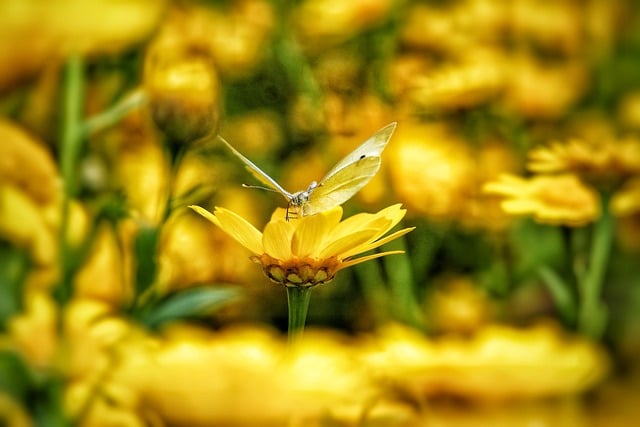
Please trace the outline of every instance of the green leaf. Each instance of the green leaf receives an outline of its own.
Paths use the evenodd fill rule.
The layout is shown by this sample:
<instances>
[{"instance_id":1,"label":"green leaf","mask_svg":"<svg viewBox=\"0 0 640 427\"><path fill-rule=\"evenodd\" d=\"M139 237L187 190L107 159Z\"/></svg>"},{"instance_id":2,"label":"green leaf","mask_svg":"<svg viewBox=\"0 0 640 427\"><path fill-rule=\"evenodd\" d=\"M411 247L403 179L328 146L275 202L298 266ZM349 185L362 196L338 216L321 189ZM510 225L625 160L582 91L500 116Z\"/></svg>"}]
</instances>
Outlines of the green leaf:
<instances>
[{"instance_id":1,"label":"green leaf","mask_svg":"<svg viewBox=\"0 0 640 427\"><path fill-rule=\"evenodd\" d=\"M237 288L225 287L216 286L218 287L203 287L191 289L175 293L157 302L146 310L139 320L150 329L155 330L167 323L175 320L200 317L211 313L233 299L239 296L240 292Z\"/></svg>"},{"instance_id":2,"label":"green leaf","mask_svg":"<svg viewBox=\"0 0 640 427\"><path fill-rule=\"evenodd\" d=\"M424 323L416 297L416 289L410 257L406 252L407 246L404 237L391 241L383 246L383 251L401 250L406 253L387 256L382 259L387 275L397 312L398 319L407 324L418 328L422 327Z\"/></svg>"},{"instance_id":3,"label":"green leaf","mask_svg":"<svg viewBox=\"0 0 640 427\"><path fill-rule=\"evenodd\" d=\"M155 227L144 227L139 230L134 242L134 253L136 262L135 275L135 284L136 296L140 296L143 293L154 283L157 272L157 260L156 258L157 246L160 234L160 230Z\"/></svg>"},{"instance_id":4,"label":"green leaf","mask_svg":"<svg viewBox=\"0 0 640 427\"><path fill-rule=\"evenodd\" d=\"M28 367L20 356L14 352L6 351L0 351L0 389L8 394L18 401L23 401L26 396L28 391L32 386L32 378Z\"/></svg>"},{"instance_id":5,"label":"green leaf","mask_svg":"<svg viewBox=\"0 0 640 427\"><path fill-rule=\"evenodd\" d=\"M21 250L3 245L0 248L0 331L4 330L8 319L21 310L21 297L22 285L28 272L30 265L28 254Z\"/></svg>"}]
</instances>

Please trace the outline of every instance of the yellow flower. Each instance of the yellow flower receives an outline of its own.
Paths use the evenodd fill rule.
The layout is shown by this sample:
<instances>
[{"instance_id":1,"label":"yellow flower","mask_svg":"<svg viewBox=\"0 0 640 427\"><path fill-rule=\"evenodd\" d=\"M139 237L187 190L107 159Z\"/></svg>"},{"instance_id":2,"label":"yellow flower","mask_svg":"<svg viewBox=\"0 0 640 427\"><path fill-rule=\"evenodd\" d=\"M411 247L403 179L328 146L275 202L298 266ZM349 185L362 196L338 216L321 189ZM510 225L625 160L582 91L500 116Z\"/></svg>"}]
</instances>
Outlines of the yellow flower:
<instances>
[{"instance_id":1,"label":"yellow flower","mask_svg":"<svg viewBox=\"0 0 640 427\"><path fill-rule=\"evenodd\" d=\"M340 270L365 261L391 254L402 253L402 251L389 251L353 258L359 254L376 248L413 230L413 228L405 228L384 237L404 216L406 211L397 204L386 208L374 214L360 213L340 222L343 208L339 207L314 215L286 221L284 209L277 209L262 233L243 218L229 210L217 207L213 214L198 206L191 206L195 211L215 224L241 244L255 254L250 259L261 266L264 273L272 281L288 287L309 287L330 282Z\"/></svg>"},{"instance_id":2,"label":"yellow flower","mask_svg":"<svg viewBox=\"0 0 640 427\"><path fill-rule=\"evenodd\" d=\"M452 335L430 340L420 333L400 325L390 325L379 332L370 342L363 345L361 360L383 384L391 384L417 399L436 396L455 396L475 402L498 402L541 399L545 397L577 395L593 388L605 378L610 368L610 361L604 349L593 342L577 337L566 336L561 329L550 323L543 323L530 327L521 329L508 326L487 325L467 339Z\"/></svg>"},{"instance_id":3,"label":"yellow flower","mask_svg":"<svg viewBox=\"0 0 640 427\"><path fill-rule=\"evenodd\" d=\"M484 187L485 192L505 197L501 205L504 211L513 215L532 215L537 222L557 225L580 226L590 222L597 218L599 214L599 207L598 198L594 191L581 183L575 175L569 175L539 176L527 179L508 174L501 176L498 180L487 183Z\"/></svg>"},{"instance_id":4,"label":"yellow flower","mask_svg":"<svg viewBox=\"0 0 640 427\"><path fill-rule=\"evenodd\" d=\"M360 32L377 24L384 20L395 3L389 0L381 1L359 0L348 2L337 0L309 0L304 2L296 9L293 22L298 23L296 29L298 37L305 48L318 51L348 39Z\"/></svg>"},{"instance_id":5,"label":"yellow flower","mask_svg":"<svg viewBox=\"0 0 640 427\"><path fill-rule=\"evenodd\" d=\"M596 143L583 140L571 140L567 142L556 142L547 147L543 147L532 150L529 154L528 168L533 172L540 173L574 173L589 182L607 186L612 185L616 186L624 182L629 177L640 175L640 141L633 139L626 139L616 141L610 140Z\"/></svg>"},{"instance_id":6,"label":"yellow flower","mask_svg":"<svg viewBox=\"0 0 640 427\"><path fill-rule=\"evenodd\" d=\"M145 67L145 83L149 99L149 104L154 122L167 135L178 144L186 144L191 143L209 134L215 134L218 127L219 111L220 85L215 68L210 58L190 54L166 53L162 45L147 55Z\"/></svg>"}]
</instances>

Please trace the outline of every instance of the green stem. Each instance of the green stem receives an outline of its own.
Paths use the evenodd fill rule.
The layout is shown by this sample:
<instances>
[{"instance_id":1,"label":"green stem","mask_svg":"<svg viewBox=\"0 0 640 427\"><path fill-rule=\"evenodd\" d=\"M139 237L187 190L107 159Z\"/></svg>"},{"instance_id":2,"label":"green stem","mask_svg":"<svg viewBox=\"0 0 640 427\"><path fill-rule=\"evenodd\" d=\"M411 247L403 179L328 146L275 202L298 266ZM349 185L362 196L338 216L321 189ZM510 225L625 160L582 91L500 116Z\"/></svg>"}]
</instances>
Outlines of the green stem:
<instances>
[{"instance_id":1,"label":"green stem","mask_svg":"<svg viewBox=\"0 0 640 427\"><path fill-rule=\"evenodd\" d=\"M366 262L354 266L353 271L359 280L365 300L377 326L383 325L389 321L390 317L390 308L388 303L390 295L388 290L384 282L382 268L378 262Z\"/></svg>"},{"instance_id":2,"label":"green stem","mask_svg":"<svg viewBox=\"0 0 640 427\"><path fill-rule=\"evenodd\" d=\"M310 299L311 289L307 287L287 287L288 307L288 335L289 343L291 344L295 342L301 337L304 330L308 309Z\"/></svg>"},{"instance_id":3,"label":"green stem","mask_svg":"<svg viewBox=\"0 0 640 427\"><path fill-rule=\"evenodd\" d=\"M109 109L86 119L82 128L82 133L85 137L91 135L99 131L110 127L116 124L132 110L141 105L146 99L145 93L140 88L130 93Z\"/></svg>"},{"instance_id":4,"label":"green stem","mask_svg":"<svg viewBox=\"0 0 640 427\"><path fill-rule=\"evenodd\" d=\"M424 323L416 296L415 291L414 276L410 259L406 253L407 250L406 243L404 238L399 238L385 245L383 250L403 250L405 253L383 258L383 262L387 273L392 295L394 300L394 307L398 310L397 315L399 320L411 326L418 328L424 328Z\"/></svg>"},{"instance_id":5,"label":"green stem","mask_svg":"<svg viewBox=\"0 0 640 427\"><path fill-rule=\"evenodd\" d=\"M601 295L613 243L614 219L609 208L610 194L601 194L601 215L595 226L589 260L588 270L580 282L581 300L580 302L578 324L579 331L594 339L601 338L605 330L607 319L607 310L601 299Z\"/></svg>"},{"instance_id":6,"label":"green stem","mask_svg":"<svg viewBox=\"0 0 640 427\"><path fill-rule=\"evenodd\" d=\"M562 279L554 270L547 266L543 266L538 268L537 272L542 281L546 286L561 317L566 325L572 328L575 328L577 310L576 305L576 299L573 294L569 283Z\"/></svg>"},{"instance_id":7,"label":"green stem","mask_svg":"<svg viewBox=\"0 0 640 427\"><path fill-rule=\"evenodd\" d=\"M62 123L60 139L60 153L61 171L64 184L64 193L63 197L59 241L59 252L62 276L60 285L56 291L56 297L63 306L70 297L71 291L74 266L73 257L73 250L70 246L67 237L69 224L70 204L77 191L77 166L83 143L82 132L82 125L84 93L84 64L82 58L78 56L71 56L65 64L62 109Z\"/></svg>"}]
</instances>

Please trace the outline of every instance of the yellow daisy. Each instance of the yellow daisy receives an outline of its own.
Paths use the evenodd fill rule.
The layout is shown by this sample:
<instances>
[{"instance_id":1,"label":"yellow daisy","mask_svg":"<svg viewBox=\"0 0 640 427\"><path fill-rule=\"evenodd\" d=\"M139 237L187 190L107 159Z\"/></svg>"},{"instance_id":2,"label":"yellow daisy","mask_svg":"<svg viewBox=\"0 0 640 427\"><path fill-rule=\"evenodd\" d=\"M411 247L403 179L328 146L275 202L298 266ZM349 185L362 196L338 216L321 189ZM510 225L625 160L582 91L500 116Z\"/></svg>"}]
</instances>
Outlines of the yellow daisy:
<instances>
[{"instance_id":1,"label":"yellow daisy","mask_svg":"<svg viewBox=\"0 0 640 427\"><path fill-rule=\"evenodd\" d=\"M574 175L569 174L546 176L537 176L527 179L505 173L497 180L485 184L484 189L486 193L498 195L504 198L501 204L502 209L510 215L531 215L538 222L555 225L581 226L594 221L600 214L598 196L592 189L586 186Z\"/></svg>"},{"instance_id":2,"label":"yellow daisy","mask_svg":"<svg viewBox=\"0 0 640 427\"><path fill-rule=\"evenodd\" d=\"M597 143L577 139L566 142L556 142L547 147L542 147L532 150L529 154L528 169L535 173L573 173L579 176L587 182L595 184L599 187L604 186L616 186L622 183L628 178L640 175L640 141L632 138L614 141L610 140Z\"/></svg>"},{"instance_id":3,"label":"yellow daisy","mask_svg":"<svg viewBox=\"0 0 640 427\"><path fill-rule=\"evenodd\" d=\"M343 208L337 207L319 214L286 221L284 209L277 209L261 232L243 218L233 212L216 206L214 214L198 206L190 206L198 213L215 224L254 254L250 259L261 266L264 273L271 281L289 287L309 287L330 282L339 270L373 259L387 255L401 253L403 251L390 251L372 254L356 258L355 256L378 247L410 232L413 228L405 228L385 236L404 217L406 210L395 204L374 214L360 213L341 221Z\"/></svg>"}]
</instances>

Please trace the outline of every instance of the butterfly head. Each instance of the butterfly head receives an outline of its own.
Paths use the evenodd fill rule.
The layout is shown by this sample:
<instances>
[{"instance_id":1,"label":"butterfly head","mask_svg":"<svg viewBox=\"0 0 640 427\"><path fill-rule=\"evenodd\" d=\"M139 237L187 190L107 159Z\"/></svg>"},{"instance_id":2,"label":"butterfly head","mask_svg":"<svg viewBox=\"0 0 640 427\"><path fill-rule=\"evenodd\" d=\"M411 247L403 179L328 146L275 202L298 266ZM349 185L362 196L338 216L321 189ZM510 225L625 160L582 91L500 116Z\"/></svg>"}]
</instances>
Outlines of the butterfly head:
<instances>
[{"instance_id":1,"label":"butterfly head","mask_svg":"<svg viewBox=\"0 0 640 427\"><path fill-rule=\"evenodd\" d=\"M292 194L291 195L287 209L287 219L296 217L300 211L301 216L305 216L305 206L307 203L311 194L316 187L318 187L318 183L315 181L313 181L306 190L299 191Z\"/></svg>"}]
</instances>

